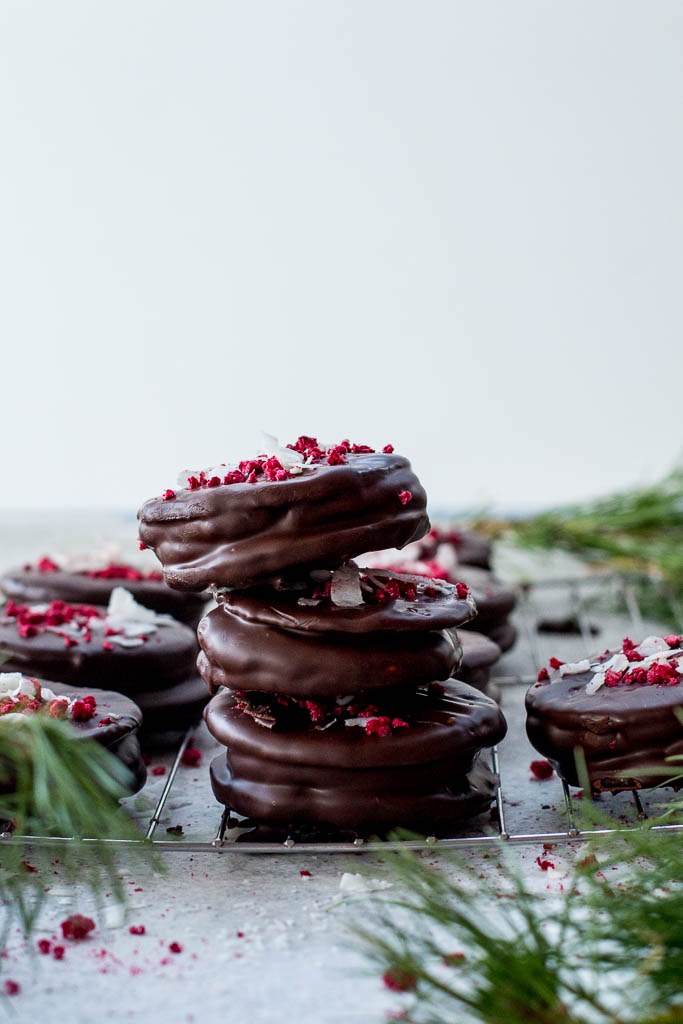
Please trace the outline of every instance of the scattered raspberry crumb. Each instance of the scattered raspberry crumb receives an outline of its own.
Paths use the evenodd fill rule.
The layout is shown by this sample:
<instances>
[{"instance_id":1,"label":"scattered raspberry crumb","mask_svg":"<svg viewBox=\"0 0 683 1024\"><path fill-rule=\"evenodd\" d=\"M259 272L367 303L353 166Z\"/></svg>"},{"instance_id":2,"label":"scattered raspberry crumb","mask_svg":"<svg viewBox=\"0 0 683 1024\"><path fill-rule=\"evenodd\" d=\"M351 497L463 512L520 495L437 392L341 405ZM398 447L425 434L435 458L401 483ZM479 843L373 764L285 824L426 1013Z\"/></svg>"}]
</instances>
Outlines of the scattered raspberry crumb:
<instances>
[{"instance_id":1,"label":"scattered raspberry crumb","mask_svg":"<svg viewBox=\"0 0 683 1024\"><path fill-rule=\"evenodd\" d=\"M143 551L147 549L147 545L145 543L140 540L138 543L139 550Z\"/></svg>"},{"instance_id":2,"label":"scattered raspberry crumb","mask_svg":"<svg viewBox=\"0 0 683 1024\"><path fill-rule=\"evenodd\" d=\"M95 715L96 705L93 703L88 703L84 697L84 699L75 701L71 710L71 716L74 721L81 722L87 722Z\"/></svg>"},{"instance_id":3,"label":"scattered raspberry crumb","mask_svg":"<svg viewBox=\"0 0 683 1024\"><path fill-rule=\"evenodd\" d=\"M183 948L178 942L175 941L169 944L169 951L175 954L178 954L182 952Z\"/></svg>"},{"instance_id":4,"label":"scattered raspberry crumb","mask_svg":"<svg viewBox=\"0 0 683 1024\"><path fill-rule=\"evenodd\" d=\"M312 877L311 872L308 870L300 870L300 876L303 877Z\"/></svg>"},{"instance_id":5,"label":"scattered raspberry crumb","mask_svg":"<svg viewBox=\"0 0 683 1024\"><path fill-rule=\"evenodd\" d=\"M5 993L9 996L17 995L20 991L20 985L15 980L7 979L4 984L4 989Z\"/></svg>"},{"instance_id":6,"label":"scattered raspberry crumb","mask_svg":"<svg viewBox=\"0 0 683 1024\"><path fill-rule=\"evenodd\" d=\"M467 597L470 592L469 587L465 584L461 582L457 582L455 585L458 598L463 599Z\"/></svg>"},{"instance_id":7,"label":"scattered raspberry crumb","mask_svg":"<svg viewBox=\"0 0 683 1024\"><path fill-rule=\"evenodd\" d=\"M546 780L552 777L554 769L548 760L536 760L531 762L529 767L532 774L537 780Z\"/></svg>"},{"instance_id":8,"label":"scattered raspberry crumb","mask_svg":"<svg viewBox=\"0 0 683 1024\"><path fill-rule=\"evenodd\" d=\"M394 446L390 444L388 444L381 450L385 454L392 454L394 451Z\"/></svg>"},{"instance_id":9,"label":"scattered raspberry crumb","mask_svg":"<svg viewBox=\"0 0 683 1024\"><path fill-rule=\"evenodd\" d=\"M245 934L243 931L237 931L236 933L236 937L241 938L243 938Z\"/></svg>"},{"instance_id":10,"label":"scattered raspberry crumb","mask_svg":"<svg viewBox=\"0 0 683 1024\"><path fill-rule=\"evenodd\" d=\"M41 954L46 955L50 953L51 949L51 944L49 940L45 939L40 939L37 943L38 950Z\"/></svg>"},{"instance_id":11,"label":"scattered raspberry crumb","mask_svg":"<svg viewBox=\"0 0 683 1024\"><path fill-rule=\"evenodd\" d=\"M537 857L535 862L537 863L542 871L546 871L549 869L554 869L555 865L551 861L547 859L542 859L541 856Z\"/></svg>"},{"instance_id":12,"label":"scattered raspberry crumb","mask_svg":"<svg viewBox=\"0 0 683 1024\"><path fill-rule=\"evenodd\" d=\"M158 765L151 769L151 774L155 776L163 776L166 772L166 767L162 765Z\"/></svg>"},{"instance_id":13,"label":"scattered raspberry crumb","mask_svg":"<svg viewBox=\"0 0 683 1024\"><path fill-rule=\"evenodd\" d=\"M65 950L65 946L57 945L53 947L52 953L53 957L57 960L62 960L64 956Z\"/></svg>"},{"instance_id":14,"label":"scattered raspberry crumb","mask_svg":"<svg viewBox=\"0 0 683 1024\"><path fill-rule=\"evenodd\" d=\"M162 496L162 501L167 501L175 499L176 495L172 489L167 489Z\"/></svg>"},{"instance_id":15,"label":"scattered raspberry crumb","mask_svg":"<svg viewBox=\"0 0 683 1024\"><path fill-rule=\"evenodd\" d=\"M549 664L552 669L557 670L565 663L554 657L549 658Z\"/></svg>"},{"instance_id":16,"label":"scattered raspberry crumb","mask_svg":"<svg viewBox=\"0 0 683 1024\"><path fill-rule=\"evenodd\" d=\"M412 492L405 490L401 492L398 495L400 503L404 506L411 502L413 497Z\"/></svg>"},{"instance_id":17,"label":"scattered raspberry crumb","mask_svg":"<svg viewBox=\"0 0 683 1024\"><path fill-rule=\"evenodd\" d=\"M70 916L61 922L61 926L63 937L67 939L80 940L86 938L89 932L95 928L95 922L90 918L80 914L75 914Z\"/></svg>"},{"instance_id":18,"label":"scattered raspberry crumb","mask_svg":"<svg viewBox=\"0 0 683 1024\"><path fill-rule=\"evenodd\" d=\"M32 865L28 862L24 860L20 862L20 865L23 870L28 873L36 873L37 869Z\"/></svg>"},{"instance_id":19,"label":"scattered raspberry crumb","mask_svg":"<svg viewBox=\"0 0 683 1024\"><path fill-rule=\"evenodd\" d=\"M192 767L197 766L201 762L202 754L200 749L188 747L184 752L181 759L181 764Z\"/></svg>"},{"instance_id":20,"label":"scattered raspberry crumb","mask_svg":"<svg viewBox=\"0 0 683 1024\"><path fill-rule=\"evenodd\" d=\"M133 935L145 935L145 925L131 925L129 928L129 933Z\"/></svg>"},{"instance_id":21,"label":"scattered raspberry crumb","mask_svg":"<svg viewBox=\"0 0 683 1024\"><path fill-rule=\"evenodd\" d=\"M391 968L383 974L382 979L385 986L392 991L402 992L411 990L415 988L417 983L416 978L408 973L397 968Z\"/></svg>"},{"instance_id":22,"label":"scattered raspberry crumb","mask_svg":"<svg viewBox=\"0 0 683 1024\"><path fill-rule=\"evenodd\" d=\"M465 954L462 952L454 952L456 953L445 954L442 963L446 966L452 966L453 964L461 962L465 960Z\"/></svg>"},{"instance_id":23,"label":"scattered raspberry crumb","mask_svg":"<svg viewBox=\"0 0 683 1024\"><path fill-rule=\"evenodd\" d=\"M547 668L543 667L539 672L537 678L537 682L548 681L549 679L549 674Z\"/></svg>"}]
</instances>

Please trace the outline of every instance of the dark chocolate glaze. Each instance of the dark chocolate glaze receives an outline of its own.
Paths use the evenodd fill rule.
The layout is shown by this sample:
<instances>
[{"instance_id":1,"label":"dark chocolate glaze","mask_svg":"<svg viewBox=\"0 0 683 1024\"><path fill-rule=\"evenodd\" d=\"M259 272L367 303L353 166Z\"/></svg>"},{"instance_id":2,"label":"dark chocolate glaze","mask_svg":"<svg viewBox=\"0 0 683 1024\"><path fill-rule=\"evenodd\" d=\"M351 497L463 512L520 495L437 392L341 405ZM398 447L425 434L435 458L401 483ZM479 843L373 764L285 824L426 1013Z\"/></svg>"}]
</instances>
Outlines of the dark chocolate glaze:
<instances>
[{"instance_id":1,"label":"dark chocolate glaze","mask_svg":"<svg viewBox=\"0 0 683 1024\"><path fill-rule=\"evenodd\" d=\"M160 559L168 585L183 590L201 590L208 586L240 587L268 581L295 566L300 571L315 567L334 567L365 551L402 546L423 536L430 525L426 513L426 495L408 460L397 454L348 455L346 465L330 466L324 463L287 481L235 484L192 491L180 490L174 500L151 499L139 510L140 538ZM398 495L408 490L413 498L404 506Z\"/></svg>"},{"instance_id":2,"label":"dark chocolate glaze","mask_svg":"<svg viewBox=\"0 0 683 1024\"><path fill-rule=\"evenodd\" d=\"M593 676L592 672L567 676L555 682L533 683L526 695L527 733L533 746L551 761L559 775L572 785L580 785L575 762L575 750L583 750L592 787L595 791L646 788L680 774L680 762L665 763L667 758L683 754L683 726L676 713L683 711L683 685L649 685L635 684L612 687L604 686L590 696L584 689ZM654 776L644 769L657 771Z\"/></svg>"},{"instance_id":3,"label":"dark chocolate glaze","mask_svg":"<svg viewBox=\"0 0 683 1024\"><path fill-rule=\"evenodd\" d=\"M5 573L0 580L0 590L19 603L48 603L54 600L63 600L69 603L96 605L107 605L112 591L116 586L122 586L131 593L138 603L161 614L168 614L178 621L196 628L211 595L203 594L183 593L170 588L161 580L151 580L109 579L89 576L85 573L68 572L64 571L42 572L36 569L17 569Z\"/></svg>"},{"instance_id":4,"label":"dark chocolate glaze","mask_svg":"<svg viewBox=\"0 0 683 1024\"><path fill-rule=\"evenodd\" d=\"M94 740L107 749L122 762L131 773L129 793L137 792L145 783L146 771L137 736L142 720L142 713L136 703L120 693L90 688L88 694L94 696L96 703L96 711L94 716L86 722L78 722L68 718L68 724L75 738L85 738ZM83 691L58 681L44 680L44 684L58 696L74 700L82 697ZM0 791L11 792L11 780L5 779ZM112 722L99 726L99 721L110 717Z\"/></svg>"},{"instance_id":5,"label":"dark chocolate glaze","mask_svg":"<svg viewBox=\"0 0 683 1024\"><path fill-rule=\"evenodd\" d=\"M381 631L369 634L318 633L284 629L241 617L224 604L209 612L200 623L198 634L201 650L196 663L212 694L222 685L239 690L278 693L309 699L330 698L388 687L425 685L436 679L447 679L457 669L460 659L459 641L444 631L435 631L392 633Z\"/></svg>"},{"instance_id":6,"label":"dark chocolate glaze","mask_svg":"<svg viewBox=\"0 0 683 1024\"><path fill-rule=\"evenodd\" d=\"M475 627L477 631L489 635L492 629L504 622L516 605L516 594L514 588L500 581L491 573L485 570L467 565L459 565L454 571L454 576L469 587L477 607L477 615Z\"/></svg>"},{"instance_id":7,"label":"dark chocolate glaze","mask_svg":"<svg viewBox=\"0 0 683 1024\"><path fill-rule=\"evenodd\" d=\"M460 563L485 569L491 569L492 544L488 539L472 531L457 528L452 531L446 530L433 530L423 538L420 544L419 557L428 560L434 558L439 544L444 543L452 543L455 548L458 559ZM434 532L438 533L436 537L432 536Z\"/></svg>"},{"instance_id":8,"label":"dark chocolate glaze","mask_svg":"<svg viewBox=\"0 0 683 1024\"><path fill-rule=\"evenodd\" d=\"M232 615L247 621L300 632L308 638L313 634L368 634L388 630L394 637L398 632L440 630L463 625L477 614L472 598L460 599L453 584L404 573L399 574L385 570L371 569L363 571L382 581L399 578L413 582L417 590L417 598L412 601L401 599L367 603L354 607L339 607L327 599L321 599L317 605L302 605L298 603L299 593L295 590L276 591L266 587L255 587L247 590L222 592L217 595L218 602L226 607ZM430 590L439 591L438 597L426 596Z\"/></svg>"},{"instance_id":9,"label":"dark chocolate glaze","mask_svg":"<svg viewBox=\"0 0 683 1024\"><path fill-rule=\"evenodd\" d=\"M493 665L497 662L501 655L501 648L488 637L472 630L464 630L457 635L462 646L462 662L457 671L458 678L486 694Z\"/></svg>"},{"instance_id":10,"label":"dark chocolate glaze","mask_svg":"<svg viewBox=\"0 0 683 1024\"><path fill-rule=\"evenodd\" d=\"M209 698L204 681L196 675L173 685L162 689L139 691L134 696L143 713L143 724L140 730L140 737L144 747L148 749L150 738L154 738L153 747L169 746L193 724L201 719L202 712ZM169 734L164 743L163 734Z\"/></svg>"},{"instance_id":11,"label":"dark chocolate glaze","mask_svg":"<svg viewBox=\"0 0 683 1024\"><path fill-rule=\"evenodd\" d=\"M453 774L447 782L422 782L406 788L407 775L405 769L397 771L396 785L377 790L374 776L365 769L347 769L338 780L330 779L328 785L320 786L316 780L311 784L303 778L282 782L270 782L257 767L254 777L239 777L232 772L224 755L218 755L212 762L210 770L212 787L217 800L246 817L269 823L330 825L338 828L374 833L401 826L429 833L437 832L455 822L476 816L489 809L495 793L494 778L485 766L477 763L467 775Z\"/></svg>"},{"instance_id":12,"label":"dark chocolate glaze","mask_svg":"<svg viewBox=\"0 0 683 1024\"><path fill-rule=\"evenodd\" d=\"M500 649L503 654L513 647L517 640L518 632L516 627L510 621L506 621L489 628L488 636Z\"/></svg>"},{"instance_id":13,"label":"dark chocolate glaze","mask_svg":"<svg viewBox=\"0 0 683 1024\"><path fill-rule=\"evenodd\" d=\"M74 686L91 687L94 681L104 688L110 688L134 696L140 691L152 688L159 689L181 681L196 673L196 640L193 631L187 626L177 623L161 626L142 644L136 647L126 648L117 645L110 651L102 648L103 634L94 632L89 643L80 638L78 645L67 648L63 638L51 632L41 632L34 636L25 638L20 637L14 620L6 624L0 623L0 656L7 656L2 668L4 672L17 671L43 679L56 679Z\"/></svg>"},{"instance_id":14,"label":"dark chocolate glaze","mask_svg":"<svg viewBox=\"0 0 683 1024\"><path fill-rule=\"evenodd\" d=\"M228 757L244 756L261 762L263 780L267 778L270 764L276 772L285 767L295 772L304 767L352 771L362 768L383 770L446 761L460 765L469 765L480 748L494 745L505 735L506 723L496 703L460 681L449 680L443 697L433 696L429 698L416 695L413 722L410 728L399 728L387 737L370 736L360 726L337 726L327 729L290 730L268 729L240 711L230 690L221 690L206 707L204 717L210 732L221 743L229 748Z\"/></svg>"}]
</instances>

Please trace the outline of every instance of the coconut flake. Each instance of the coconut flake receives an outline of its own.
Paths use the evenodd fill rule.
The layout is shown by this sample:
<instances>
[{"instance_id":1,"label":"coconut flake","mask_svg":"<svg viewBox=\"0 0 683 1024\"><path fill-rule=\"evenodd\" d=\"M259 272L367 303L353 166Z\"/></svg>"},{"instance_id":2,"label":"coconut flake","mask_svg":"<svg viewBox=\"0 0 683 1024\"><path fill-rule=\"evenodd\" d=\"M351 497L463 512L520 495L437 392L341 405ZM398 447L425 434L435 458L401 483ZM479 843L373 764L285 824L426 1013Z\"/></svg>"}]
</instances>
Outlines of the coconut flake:
<instances>
[{"instance_id":1,"label":"coconut flake","mask_svg":"<svg viewBox=\"0 0 683 1024\"><path fill-rule=\"evenodd\" d=\"M360 575L358 567L352 561L333 571L330 594L332 603L340 607L357 607L363 605L363 600L360 582Z\"/></svg>"},{"instance_id":2,"label":"coconut flake","mask_svg":"<svg viewBox=\"0 0 683 1024\"><path fill-rule=\"evenodd\" d=\"M451 543L440 543L437 548L434 559L438 564L440 568L442 568L449 572L456 570L459 563L456 547Z\"/></svg>"},{"instance_id":3,"label":"coconut flake","mask_svg":"<svg viewBox=\"0 0 683 1024\"><path fill-rule=\"evenodd\" d=\"M19 692L24 679L23 674L16 672L11 673L0 673L0 695L5 695L16 696Z\"/></svg>"},{"instance_id":4,"label":"coconut flake","mask_svg":"<svg viewBox=\"0 0 683 1024\"><path fill-rule=\"evenodd\" d=\"M637 648L638 652L644 656L650 656L665 652L669 652L670 648L666 642L662 637L654 636L648 636Z\"/></svg>"},{"instance_id":5,"label":"coconut flake","mask_svg":"<svg viewBox=\"0 0 683 1024\"><path fill-rule=\"evenodd\" d=\"M589 659L585 659L574 663L565 663L560 666L559 672L561 677L568 675L581 674L590 671L591 663Z\"/></svg>"},{"instance_id":6,"label":"coconut flake","mask_svg":"<svg viewBox=\"0 0 683 1024\"><path fill-rule=\"evenodd\" d=\"M605 684L606 672L599 672L594 675L592 679L587 685L585 689L585 692L590 695L595 693Z\"/></svg>"}]
</instances>

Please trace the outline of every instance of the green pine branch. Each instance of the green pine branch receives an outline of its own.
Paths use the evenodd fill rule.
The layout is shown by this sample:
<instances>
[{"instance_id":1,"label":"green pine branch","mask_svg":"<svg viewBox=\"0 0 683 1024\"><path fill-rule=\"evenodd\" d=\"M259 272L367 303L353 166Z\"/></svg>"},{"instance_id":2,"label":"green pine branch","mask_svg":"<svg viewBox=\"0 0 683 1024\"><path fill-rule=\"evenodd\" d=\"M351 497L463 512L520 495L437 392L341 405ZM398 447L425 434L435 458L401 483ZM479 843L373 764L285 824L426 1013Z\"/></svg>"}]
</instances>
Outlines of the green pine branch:
<instances>
[{"instance_id":1,"label":"green pine branch","mask_svg":"<svg viewBox=\"0 0 683 1024\"><path fill-rule=\"evenodd\" d=\"M0 820L11 837L28 836L74 839L57 847L7 839L0 840L0 898L5 906L0 944L2 949L12 923L17 921L28 934L33 929L44 902L46 882L55 881L51 862L58 858L61 880L87 886L99 904L105 891L121 903L125 898L115 845L101 840L124 839L140 840L140 834L120 806L119 799L126 791L128 771L114 756L93 740L76 739L66 723L39 714L31 716L11 715L12 721L0 721ZM126 847L128 855L146 861L154 859L150 845L141 842Z\"/></svg>"},{"instance_id":2,"label":"green pine branch","mask_svg":"<svg viewBox=\"0 0 683 1024\"><path fill-rule=\"evenodd\" d=\"M410 851L393 854L392 871L403 895L398 900L374 899L369 913L364 905L365 924L354 928L370 958L390 988L405 992L403 1013L397 1018L413 1024L565 1024L672 1024L683 1021L683 857L680 834L653 831L652 825L683 816L683 799L670 801L663 816L616 839L589 842L575 863L561 893L543 896L528 889L509 850L500 849L502 882L483 879L479 867L445 854L441 866L431 867ZM609 820L587 800L584 825L606 825Z\"/></svg>"}]
</instances>

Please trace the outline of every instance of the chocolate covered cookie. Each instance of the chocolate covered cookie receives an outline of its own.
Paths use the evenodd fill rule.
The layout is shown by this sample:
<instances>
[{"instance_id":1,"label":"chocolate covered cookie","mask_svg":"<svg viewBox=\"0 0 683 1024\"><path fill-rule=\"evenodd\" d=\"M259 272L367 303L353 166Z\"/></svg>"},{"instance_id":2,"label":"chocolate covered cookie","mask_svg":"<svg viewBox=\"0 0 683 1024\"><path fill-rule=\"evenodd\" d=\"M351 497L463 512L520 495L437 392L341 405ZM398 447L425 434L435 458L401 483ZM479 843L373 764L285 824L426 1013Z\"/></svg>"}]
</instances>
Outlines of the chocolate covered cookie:
<instances>
[{"instance_id":1,"label":"chocolate covered cookie","mask_svg":"<svg viewBox=\"0 0 683 1024\"><path fill-rule=\"evenodd\" d=\"M9 598L20 604L41 604L61 600L71 604L106 605L115 587L122 586L132 594L138 603L159 613L171 615L175 620L196 628L210 595L174 591L164 583L162 573L156 570L147 571L121 561L112 561L94 556L83 559L63 559L56 557L42 557L34 564L27 564L21 568L5 572L0 579L0 590Z\"/></svg>"},{"instance_id":2,"label":"chocolate covered cookie","mask_svg":"<svg viewBox=\"0 0 683 1024\"><path fill-rule=\"evenodd\" d=\"M48 604L21 605L10 599L0 611L0 656L7 658L3 667L90 690L95 682L101 687L116 690L134 698L145 714L142 736L150 726L156 732L159 720L165 721L173 709L174 727L181 721L186 727L199 717L207 696L196 672L196 643L192 629L139 605L124 588L115 588L107 608L54 601Z\"/></svg>"},{"instance_id":3,"label":"chocolate covered cookie","mask_svg":"<svg viewBox=\"0 0 683 1024\"><path fill-rule=\"evenodd\" d=\"M154 550L162 565L167 584L182 590L202 590L208 585L223 587L243 587L272 580L295 569L298 576L314 567L332 568L369 549L384 547L402 547L427 532L426 495L408 461L388 446L380 453L346 441L327 449L311 438L301 437L296 444L271 455L241 462L237 467L221 466L184 476L183 486L146 502L139 512L141 542Z\"/></svg>"},{"instance_id":4,"label":"chocolate covered cookie","mask_svg":"<svg viewBox=\"0 0 683 1024\"><path fill-rule=\"evenodd\" d=\"M683 650L681 636L664 637L649 637L638 646L626 639L620 651L608 651L599 657L566 665L554 658L539 674L539 680L526 692L527 732L533 746L552 763L559 775L572 785L582 785L576 766L576 751L583 755L592 789L597 792L650 787L680 774L680 762L670 759L683 754Z\"/></svg>"},{"instance_id":5,"label":"chocolate covered cookie","mask_svg":"<svg viewBox=\"0 0 683 1024\"><path fill-rule=\"evenodd\" d=\"M16 715L43 714L68 722L75 739L90 738L109 750L130 772L128 789L130 793L138 792L146 780L146 771L137 736L142 720L141 711L133 701L119 693L94 689L84 695L83 691L59 682L33 679L18 672L0 672L0 728L12 727L12 723L4 724L3 719ZM3 772L0 765L0 792L10 792L13 786L12 772Z\"/></svg>"},{"instance_id":6,"label":"chocolate covered cookie","mask_svg":"<svg viewBox=\"0 0 683 1024\"><path fill-rule=\"evenodd\" d=\"M462 660L456 674L462 681L486 693L490 679L492 668L501 656L501 648L487 636L468 629L457 635L462 648Z\"/></svg>"},{"instance_id":7,"label":"chocolate covered cookie","mask_svg":"<svg viewBox=\"0 0 683 1024\"><path fill-rule=\"evenodd\" d=\"M228 748L226 757L220 756L212 763L212 783L217 798L247 817L284 824L311 823L368 832L401 825L431 831L489 807L491 789L477 790L468 778L480 749L494 745L506 733L504 718L494 702L462 682L453 681L403 699L400 718L375 713L378 709L345 704L341 716L326 709L318 720L293 717L297 709L271 701L270 714L229 690L221 690L204 710L209 731Z\"/></svg>"}]
</instances>

